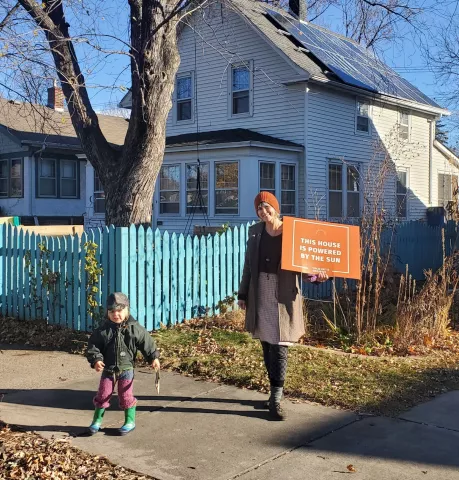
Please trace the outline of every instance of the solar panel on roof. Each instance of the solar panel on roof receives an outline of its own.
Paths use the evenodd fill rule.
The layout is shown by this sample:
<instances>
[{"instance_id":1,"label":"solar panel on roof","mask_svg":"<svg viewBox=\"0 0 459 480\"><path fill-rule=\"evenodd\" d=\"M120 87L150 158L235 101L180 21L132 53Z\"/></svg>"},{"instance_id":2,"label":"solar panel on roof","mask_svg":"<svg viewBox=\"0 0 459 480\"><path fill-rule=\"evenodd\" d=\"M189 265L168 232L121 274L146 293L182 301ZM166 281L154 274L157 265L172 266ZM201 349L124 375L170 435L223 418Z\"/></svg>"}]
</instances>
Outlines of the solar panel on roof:
<instances>
[{"instance_id":1,"label":"solar panel on roof","mask_svg":"<svg viewBox=\"0 0 459 480\"><path fill-rule=\"evenodd\" d=\"M268 8L267 13L279 26L288 32L339 78L345 83L354 86L370 91L405 99L439 108L437 104L375 57L370 51L349 39L343 38L332 32L327 32L312 24L299 21Z\"/></svg>"}]
</instances>

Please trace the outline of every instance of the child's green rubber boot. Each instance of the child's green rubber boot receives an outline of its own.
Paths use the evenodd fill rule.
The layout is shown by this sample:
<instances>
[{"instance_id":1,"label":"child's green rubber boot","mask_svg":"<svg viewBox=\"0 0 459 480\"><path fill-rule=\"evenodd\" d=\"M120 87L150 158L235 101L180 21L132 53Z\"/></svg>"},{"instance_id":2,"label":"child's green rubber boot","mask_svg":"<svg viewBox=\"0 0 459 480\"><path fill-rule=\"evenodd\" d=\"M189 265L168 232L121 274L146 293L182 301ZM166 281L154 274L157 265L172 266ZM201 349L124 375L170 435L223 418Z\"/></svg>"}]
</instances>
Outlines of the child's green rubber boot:
<instances>
[{"instance_id":1,"label":"child's green rubber boot","mask_svg":"<svg viewBox=\"0 0 459 480\"><path fill-rule=\"evenodd\" d=\"M135 420L136 406L131 407L125 410L125 422L123 426L119 429L119 432L121 436L125 435L129 433L133 430L135 429Z\"/></svg>"},{"instance_id":2,"label":"child's green rubber boot","mask_svg":"<svg viewBox=\"0 0 459 480\"><path fill-rule=\"evenodd\" d=\"M102 422L105 410L104 408L96 408L94 414L92 423L89 428L90 434L93 435L97 433L100 429Z\"/></svg>"}]
</instances>

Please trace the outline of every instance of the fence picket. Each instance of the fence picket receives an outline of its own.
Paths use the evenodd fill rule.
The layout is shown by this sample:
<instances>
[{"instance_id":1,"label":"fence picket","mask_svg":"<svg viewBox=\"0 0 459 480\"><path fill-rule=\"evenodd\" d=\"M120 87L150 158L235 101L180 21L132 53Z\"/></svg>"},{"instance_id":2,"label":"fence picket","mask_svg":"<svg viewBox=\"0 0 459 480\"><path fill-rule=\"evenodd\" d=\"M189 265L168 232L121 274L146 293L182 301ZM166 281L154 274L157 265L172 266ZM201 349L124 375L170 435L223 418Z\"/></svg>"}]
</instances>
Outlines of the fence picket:
<instances>
[{"instance_id":1,"label":"fence picket","mask_svg":"<svg viewBox=\"0 0 459 480\"><path fill-rule=\"evenodd\" d=\"M12 288L13 292L12 299L12 305L10 317L18 318L18 259L19 237L19 233L17 227L14 227L12 231L13 237L13 251L12 260L13 264L12 283Z\"/></svg>"},{"instance_id":2,"label":"fence picket","mask_svg":"<svg viewBox=\"0 0 459 480\"><path fill-rule=\"evenodd\" d=\"M161 317L162 313L162 287L161 289L162 281L162 240L160 231L157 228L155 232L154 247L154 313L155 311L154 320L154 329L156 330L160 328Z\"/></svg>"},{"instance_id":3,"label":"fence picket","mask_svg":"<svg viewBox=\"0 0 459 480\"><path fill-rule=\"evenodd\" d=\"M170 234L166 231L163 235L163 243L162 274L163 291L162 300L162 323L165 325L169 325L170 319Z\"/></svg>"},{"instance_id":4,"label":"fence picket","mask_svg":"<svg viewBox=\"0 0 459 480\"><path fill-rule=\"evenodd\" d=\"M6 290L5 311L5 315L11 315L12 311L13 291L13 283L12 260L12 253L14 248L13 235L13 228L11 224L9 224L7 230L6 249L7 247L6 258L6 279L5 286Z\"/></svg>"},{"instance_id":5,"label":"fence picket","mask_svg":"<svg viewBox=\"0 0 459 480\"><path fill-rule=\"evenodd\" d=\"M214 260L213 262L215 267L213 271L214 272L213 287L213 293L215 309L215 314L219 313L218 303L221 301L220 294L220 275L218 269L219 265L220 249L220 241L219 236L217 233L213 238L213 250Z\"/></svg>"},{"instance_id":6,"label":"fence picket","mask_svg":"<svg viewBox=\"0 0 459 480\"><path fill-rule=\"evenodd\" d=\"M59 305L60 309L59 320L60 325L67 326L66 291L67 293L66 284L67 275L66 266L67 266L66 259L66 255L68 255L67 241L67 237L63 236L60 240L59 257L59 263L60 273L59 282L60 280L59 289Z\"/></svg>"},{"instance_id":7,"label":"fence picket","mask_svg":"<svg viewBox=\"0 0 459 480\"><path fill-rule=\"evenodd\" d=\"M232 231L233 230L229 229L225 232L226 236L226 256L227 262L226 260L227 280L227 295L232 296L234 292L234 287L233 264L233 238Z\"/></svg>"},{"instance_id":8,"label":"fence picket","mask_svg":"<svg viewBox=\"0 0 459 480\"><path fill-rule=\"evenodd\" d=\"M211 313L214 314L215 310L213 286L214 267L213 260L214 262L213 253L213 239L211 235L208 235L206 248L207 252L207 287L208 300L207 298L209 308L211 308Z\"/></svg>"},{"instance_id":9,"label":"fence picket","mask_svg":"<svg viewBox=\"0 0 459 480\"><path fill-rule=\"evenodd\" d=\"M146 327L145 314L145 290L146 286L145 269L145 229L141 224L138 229L138 235L137 239L138 245L138 265L137 272L138 276L137 283L138 295L137 314L137 318L139 322L142 326Z\"/></svg>"},{"instance_id":10,"label":"fence picket","mask_svg":"<svg viewBox=\"0 0 459 480\"><path fill-rule=\"evenodd\" d=\"M88 237L86 231L81 235L80 246L80 306L81 328L84 331L88 331L88 325L87 302L87 277L85 267L86 269L86 258L85 245L88 241Z\"/></svg>"},{"instance_id":11,"label":"fence picket","mask_svg":"<svg viewBox=\"0 0 459 480\"><path fill-rule=\"evenodd\" d=\"M80 239L78 234L73 237L73 271L79 274L73 276L72 288L73 304L73 328L80 330L82 329L80 311L80 295L81 281L80 254Z\"/></svg>"},{"instance_id":12,"label":"fence picket","mask_svg":"<svg viewBox=\"0 0 459 480\"><path fill-rule=\"evenodd\" d=\"M7 225L3 223L0 227L0 241L1 253L0 257L1 279L0 289L1 301L1 312L2 316L6 316L7 310L7 284L9 276L9 272L7 268L7 254L8 250L7 237Z\"/></svg>"},{"instance_id":13,"label":"fence picket","mask_svg":"<svg viewBox=\"0 0 459 480\"><path fill-rule=\"evenodd\" d=\"M199 294L199 286L198 282L199 278L199 240L196 235L193 239L193 260L192 258L193 266L193 277L192 281L193 287L193 297L192 318L196 317L200 315Z\"/></svg>"},{"instance_id":14,"label":"fence picket","mask_svg":"<svg viewBox=\"0 0 459 480\"><path fill-rule=\"evenodd\" d=\"M65 303L66 313L66 324L68 328L73 328L74 322L75 320L73 316L73 283L75 280L75 275L73 271L73 251L74 247L73 236L69 235L67 238L66 265L65 293L66 305Z\"/></svg>"},{"instance_id":15,"label":"fence picket","mask_svg":"<svg viewBox=\"0 0 459 480\"><path fill-rule=\"evenodd\" d=\"M220 238L220 263L219 267L220 285L220 290L221 300L225 299L227 295L227 289L226 266L226 237L225 232L219 236Z\"/></svg>"},{"instance_id":16,"label":"fence picket","mask_svg":"<svg viewBox=\"0 0 459 480\"><path fill-rule=\"evenodd\" d=\"M135 319L137 316L137 260L138 256L137 251L137 229L135 225L131 225L129 228L129 248L128 252L129 258L128 266L129 270L129 284L128 291L122 293L126 293L129 297L130 301L130 310Z\"/></svg>"},{"instance_id":17,"label":"fence picket","mask_svg":"<svg viewBox=\"0 0 459 480\"><path fill-rule=\"evenodd\" d=\"M200 237L200 264L199 271L200 293L200 306L203 311L199 313L204 315L204 309L206 309L210 306L208 304L207 293L207 283L206 279L207 275L207 268L206 270L207 263L206 240L204 235Z\"/></svg>"},{"instance_id":18,"label":"fence picket","mask_svg":"<svg viewBox=\"0 0 459 480\"><path fill-rule=\"evenodd\" d=\"M146 233L146 263L145 267L146 293L146 308L145 312L146 322L146 327L148 331L152 331L154 328L154 243L153 232L150 226Z\"/></svg>"},{"instance_id":19,"label":"fence picket","mask_svg":"<svg viewBox=\"0 0 459 480\"><path fill-rule=\"evenodd\" d=\"M170 294L170 323L175 325L178 321L178 307L177 303L178 287L178 263L177 236L174 232L171 237L171 246L170 255L171 261L170 274L170 283L171 287Z\"/></svg>"},{"instance_id":20,"label":"fence picket","mask_svg":"<svg viewBox=\"0 0 459 480\"><path fill-rule=\"evenodd\" d=\"M30 233L26 232L24 239L24 260L23 264L24 276L24 300L23 304L24 308L24 317L26 321L31 320L31 312L30 308L31 296L31 288L29 271L29 267L27 266L26 257L27 256L29 262L31 262L31 242ZM1 230L0 233L1 236Z\"/></svg>"},{"instance_id":21,"label":"fence picket","mask_svg":"<svg viewBox=\"0 0 459 480\"><path fill-rule=\"evenodd\" d=\"M24 288L24 231L21 229L19 233L19 237L18 239L19 243L18 256L18 318L24 319L24 303L26 298Z\"/></svg>"},{"instance_id":22,"label":"fence picket","mask_svg":"<svg viewBox=\"0 0 459 480\"><path fill-rule=\"evenodd\" d=\"M186 276L185 287L186 291L185 292L186 299L185 301L186 305L185 310L185 319L191 319L192 315L193 299L193 290L192 286L193 274L192 263L193 249L191 237L188 234L186 238L185 256L186 260L185 271L185 278Z\"/></svg>"},{"instance_id":23,"label":"fence picket","mask_svg":"<svg viewBox=\"0 0 459 480\"><path fill-rule=\"evenodd\" d=\"M177 321L180 323L184 321L185 317L185 259L186 252L185 251L185 246L184 237L181 233L178 240L178 250L179 254L178 265L178 316Z\"/></svg>"}]
</instances>

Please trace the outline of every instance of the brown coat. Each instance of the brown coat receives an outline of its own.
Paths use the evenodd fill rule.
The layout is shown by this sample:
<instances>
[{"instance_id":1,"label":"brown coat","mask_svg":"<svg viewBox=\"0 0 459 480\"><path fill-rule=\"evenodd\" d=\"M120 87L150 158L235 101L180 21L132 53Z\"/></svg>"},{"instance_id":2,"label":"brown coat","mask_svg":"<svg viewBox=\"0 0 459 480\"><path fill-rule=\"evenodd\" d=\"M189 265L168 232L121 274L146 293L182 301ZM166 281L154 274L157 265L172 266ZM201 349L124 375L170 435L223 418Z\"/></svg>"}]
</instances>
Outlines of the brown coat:
<instances>
[{"instance_id":1,"label":"brown coat","mask_svg":"<svg viewBox=\"0 0 459 480\"><path fill-rule=\"evenodd\" d=\"M280 342L297 342L301 336L305 334L303 314L303 304L299 281L299 274L290 271L282 270L279 265L278 276L278 302L279 316L280 338ZM265 223L261 222L249 228L248 239L242 278L240 284L238 294L239 298L246 300L246 310L245 327L248 332L254 334L256 328L257 316L257 299L258 279L259 271L258 267L259 259L259 246L262 234L265 227Z\"/></svg>"}]
</instances>

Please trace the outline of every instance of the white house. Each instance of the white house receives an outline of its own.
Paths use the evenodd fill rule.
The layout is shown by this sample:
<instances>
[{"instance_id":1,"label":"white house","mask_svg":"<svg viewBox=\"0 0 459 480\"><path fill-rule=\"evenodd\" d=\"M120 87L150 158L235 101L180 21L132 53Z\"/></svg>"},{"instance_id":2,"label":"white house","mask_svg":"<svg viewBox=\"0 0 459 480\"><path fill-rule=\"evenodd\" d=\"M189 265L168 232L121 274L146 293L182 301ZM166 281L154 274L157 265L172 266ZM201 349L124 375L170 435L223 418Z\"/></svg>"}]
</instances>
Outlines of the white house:
<instances>
[{"instance_id":1,"label":"white house","mask_svg":"<svg viewBox=\"0 0 459 480\"><path fill-rule=\"evenodd\" d=\"M435 121L447 112L351 40L309 23L298 21L298 16L254 0L227 0L196 11L180 33L179 46L181 59L168 125L164 164L155 190L153 224L161 228L179 232L192 231L194 226L238 224L254 219L253 199L260 189L272 191L279 197L283 214L329 219L356 218L361 214L365 195L372 187L370 175L383 158L389 159L391 167L385 188L386 211L400 219L426 219L426 208L444 205L451 200L459 173L459 159L435 139ZM103 189L80 151L78 157L80 187L78 200L53 203L62 214L74 208L81 212L87 226L103 224ZM106 117L107 131L117 131L116 143L127 126L126 120ZM20 203L0 193L0 206L19 215ZM5 165L4 175L11 175L18 163ZM130 107L130 97L128 93L119 106ZM27 174L25 162L21 170L24 180L37 174Z\"/></svg>"}]
</instances>

